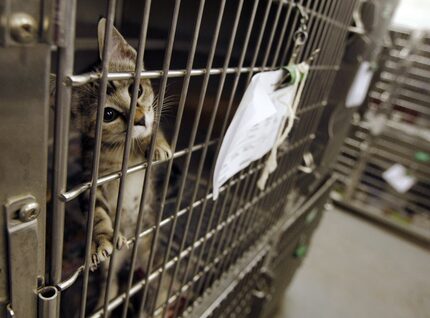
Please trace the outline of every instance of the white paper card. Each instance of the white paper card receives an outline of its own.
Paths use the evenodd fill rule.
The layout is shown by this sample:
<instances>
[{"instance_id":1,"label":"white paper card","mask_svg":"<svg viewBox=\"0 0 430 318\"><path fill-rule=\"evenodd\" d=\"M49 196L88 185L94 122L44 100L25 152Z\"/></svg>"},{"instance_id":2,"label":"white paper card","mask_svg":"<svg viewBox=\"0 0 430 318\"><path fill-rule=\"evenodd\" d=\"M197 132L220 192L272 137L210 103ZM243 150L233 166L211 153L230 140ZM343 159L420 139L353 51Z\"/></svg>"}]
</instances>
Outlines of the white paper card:
<instances>
[{"instance_id":1,"label":"white paper card","mask_svg":"<svg viewBox=\"0 0 430 318\"><path fill-rule=\"evenodd\" d=\"M382 175L385 181L393 187L397 192L402 193L406 192L414 185L416 181L414 177L407 174L407 169L403 165L399 164L395 164L385 171Z\"/></svg>"},{"instance_id":2,"label":"white paper card","mask_svg":"<svg viewBox=\"0 0 430 318\"><path fill-rule=\"evenodd\" d=\"M369 128L370 132L372 135L377 136L381 134L384 130L387 122L387 115L383 114L384 113L376 114L373 112L367 112L365 116L365 117L368 122L370 126Z\"/></svg>"},{"instance_id":3,"label":"white paper card","mask_svg":"<svg viewBox=\"0 0 430 318\"><path fill-rule=\"evenodd\" d=\"M267 72L258 73L254 76L243 97L232 121L226 133L217 159L213 179L213 195L214 201L218 196L220 187L231 177L254 161L262 157L271 150L275 143L281 123L288 112L288 107L285 105L291 104L294 97L295 88L288 87L275 91L275 85L282 78L283 70Z\"/></svg>"},{"instance_id":4,"label":"white paper card","mask_svg":"<svg viewBox=\"0 0 430 318\"><path fill-rule=\"evenodd\" d=\"M368 92L369 88L373 75L373 71L371 67L369 62L365 61L366 62L362 62L356 74L353 82L347 96L346 101L346 107L349 108L361 106L365 99Z\"/></svg>"}]
</instances>

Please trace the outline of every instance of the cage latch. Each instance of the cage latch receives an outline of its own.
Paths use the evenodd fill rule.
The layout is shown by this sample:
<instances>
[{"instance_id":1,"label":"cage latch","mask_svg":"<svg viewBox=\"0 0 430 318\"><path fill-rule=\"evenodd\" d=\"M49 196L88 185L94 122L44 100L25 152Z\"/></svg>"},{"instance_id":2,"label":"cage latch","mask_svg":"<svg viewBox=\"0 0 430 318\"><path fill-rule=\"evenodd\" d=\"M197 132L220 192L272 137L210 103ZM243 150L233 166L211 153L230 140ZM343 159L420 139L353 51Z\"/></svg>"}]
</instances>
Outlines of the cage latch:
<instances>
[{"instance_id":1,"label":"cage latch","mask_svg":"<svg viewBox=\"0 0 430 318\"><path fill-rule=\"evenodd\" d=\"M8 245L9 296L10 302L9 307L9 316L16 317L36 317L37 311L37 297L36 293L38 285L37 269L38 259L38 217L40 208L34 197L30 195L25 195L9 199L5 207L5 214Z\"/></svg>"}]
</instances>

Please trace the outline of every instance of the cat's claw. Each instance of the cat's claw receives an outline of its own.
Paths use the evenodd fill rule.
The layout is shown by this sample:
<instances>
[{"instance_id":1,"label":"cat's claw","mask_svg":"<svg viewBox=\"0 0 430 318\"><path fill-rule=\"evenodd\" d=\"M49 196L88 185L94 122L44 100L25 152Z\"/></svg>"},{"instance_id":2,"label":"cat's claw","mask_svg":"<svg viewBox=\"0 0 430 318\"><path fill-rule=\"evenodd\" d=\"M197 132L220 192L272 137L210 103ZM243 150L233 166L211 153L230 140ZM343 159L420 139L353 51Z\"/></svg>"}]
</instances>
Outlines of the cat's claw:
<instances>
[{"instance_id":1,"label":"cat's claw","mask_svg":"<svg viewBox=\"0 0 430 318\"><path fill-rule=\"evenodd\" d=\"M93 254L91 258L90 270L93 272L96 270L99 264L100 263L98 258L96 254Z\"/></svg>"},{"instance_id":2,"label":"cat's claw","mask_svg":"<svg viewBox=\"0 0 430 318\"><path fill-rule=\"evenodd\" d=\"M111 242L107 239L101 239L95 244L93 244L92 249L92 254L91 258L92 262L89 268L93 271L97 268L100 263L105 261L111 255L113 250L113 246Z\"/></svg>"},{"instance_id":3,"label":"cat's claw","mask_svg":"<svg viewBox=\"0 0 430 318\"><path fill-rule=\"evenodd\" d=\"M161 144L156 147L154 153L154 160L166 160L172 157L173 155L172 150L171 150L169 145L167 144Z\"/></svg>"},{"instance_id":4,"label":"cat's claw","mask_svg":"<svg viewBox=\"0 0 430 318\"><path fill-rule=\"evenodd\" d=\"M120 250L124 247L129 248L129 243L126 237L120 234L119 235L117 240L116 247L119 251Z\"/></svg>"},{"instance_id":5,"label":"cat's claw","mask_svg":"<svg viewBox=\"0 0 430 318\"><path fill-rule=\"evenodd\" d=\"M113 250L113 245L110 243L112 242L106 241L108 242L104 242L104 244L99 246L97 249L97 256L100 262L102 262L106 260L111 254Z\"/></svg>"}]
</instances>

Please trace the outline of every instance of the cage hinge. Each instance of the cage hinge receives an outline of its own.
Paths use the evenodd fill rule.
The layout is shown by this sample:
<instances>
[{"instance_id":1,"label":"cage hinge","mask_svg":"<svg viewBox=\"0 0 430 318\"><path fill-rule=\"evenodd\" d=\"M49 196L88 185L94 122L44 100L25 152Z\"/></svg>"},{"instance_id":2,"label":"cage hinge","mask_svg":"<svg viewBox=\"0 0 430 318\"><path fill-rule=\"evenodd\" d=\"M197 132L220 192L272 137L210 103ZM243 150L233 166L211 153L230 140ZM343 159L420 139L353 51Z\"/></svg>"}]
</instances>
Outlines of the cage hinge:
<instances>
[{"instance_id":1,"label":"cage hinge","mask_svg":"<svg viewBox=\"0 0 430 318\"><path fill-rule=\"evenodd\" d=\"M39 205L34 197L30 195L15 197L8 200L5 206L6 233L8 244L8 260L9 294L10 303L9 308L12 317L37 317L37 304L38 270L37 266L38 262L38 217L40 209Z\"/></svg>"}]
</instances>

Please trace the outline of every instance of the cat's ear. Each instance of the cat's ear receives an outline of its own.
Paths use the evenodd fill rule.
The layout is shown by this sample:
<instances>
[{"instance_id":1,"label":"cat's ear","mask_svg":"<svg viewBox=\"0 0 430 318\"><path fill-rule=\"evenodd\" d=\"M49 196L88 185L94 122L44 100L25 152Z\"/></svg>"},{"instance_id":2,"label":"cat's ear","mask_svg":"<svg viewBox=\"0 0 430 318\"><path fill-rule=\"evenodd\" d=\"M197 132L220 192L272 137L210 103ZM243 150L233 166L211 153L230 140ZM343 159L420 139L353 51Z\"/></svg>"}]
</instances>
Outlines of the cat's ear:
<instances>
[{"instance_id":1,"label":"cat's ear","mask_svg":"<svg viewBox=\"0 0 430 318\"><path fill-rule=\"evenodd\" d=\"M136 52L134 48L128 44L124 38L114 26L112 31L111 46L111 59L125 58L128 59L136 59ZM98 35L99 51L100 59L102 59L104 44L105 31L106 19L102 18L98 24Z\"/></svg>"}]
</instances>

